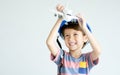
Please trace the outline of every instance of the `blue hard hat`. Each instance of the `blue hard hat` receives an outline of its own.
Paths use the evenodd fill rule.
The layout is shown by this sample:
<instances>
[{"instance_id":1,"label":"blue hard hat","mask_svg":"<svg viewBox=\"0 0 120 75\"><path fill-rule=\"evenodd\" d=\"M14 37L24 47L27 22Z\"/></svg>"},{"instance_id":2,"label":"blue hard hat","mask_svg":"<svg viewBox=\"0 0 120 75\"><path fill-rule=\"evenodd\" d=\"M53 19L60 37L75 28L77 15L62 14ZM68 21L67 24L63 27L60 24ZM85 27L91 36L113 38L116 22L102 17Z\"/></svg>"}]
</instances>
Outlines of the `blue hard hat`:
<instances>
[{"instance_id":1,"label":"blue hard hat","mask_svg":"<svg viewBox=\"0 0 120 75\"><path fill-rule=\"evenodd\" d=\"M61 28L65 25L69 25L66 23L69 23L65 20L63 20L59 28L58 32L61 37L63 37L62 33L61 32ZM92 31L88 23L86 23L86 25L89 31L92 33ZM78 22L77 19L75 19L71 20L71 21ZM70 22L70 21L69 21L69 22Z\"/></svg>"}]
</instances>

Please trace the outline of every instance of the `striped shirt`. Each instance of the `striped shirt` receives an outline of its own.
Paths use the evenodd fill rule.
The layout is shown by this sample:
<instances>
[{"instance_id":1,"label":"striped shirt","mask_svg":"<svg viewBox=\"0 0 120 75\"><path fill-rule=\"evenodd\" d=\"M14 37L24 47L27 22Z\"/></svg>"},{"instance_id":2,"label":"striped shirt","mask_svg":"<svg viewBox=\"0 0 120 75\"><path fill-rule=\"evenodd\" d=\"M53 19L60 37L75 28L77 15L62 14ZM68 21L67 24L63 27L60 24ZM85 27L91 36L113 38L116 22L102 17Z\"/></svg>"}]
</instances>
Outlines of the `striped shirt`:
<instances>
[{"instance_id":1,"label":"striped shirt","mask_svg":"<svg viewBox=\"0 0 120 75\"><path fill-rule=\"evenodd\" d=\"M93 61L91 59L91 53L90 52L88 53L83 54L77 59L71 56L70 53L63 50L59 50L59 52L58 52L56 57L54 57L51 53L51 60L55 62L57 64L58 68L58 74L56 75L88 75L89 72L94 65L97 65L98 61L98 59Z\"/></svg>"}]
</instances>

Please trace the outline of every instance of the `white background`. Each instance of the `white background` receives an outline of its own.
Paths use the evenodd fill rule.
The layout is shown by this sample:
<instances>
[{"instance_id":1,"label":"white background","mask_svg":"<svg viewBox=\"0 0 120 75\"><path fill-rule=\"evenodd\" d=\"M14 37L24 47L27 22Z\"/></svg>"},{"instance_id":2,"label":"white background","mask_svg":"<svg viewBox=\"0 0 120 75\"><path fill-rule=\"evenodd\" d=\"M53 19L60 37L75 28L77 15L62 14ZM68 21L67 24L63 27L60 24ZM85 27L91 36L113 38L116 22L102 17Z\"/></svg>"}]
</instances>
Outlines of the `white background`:
<instances>
[{"instance_id":1,"label":"white background","mask_svg":"<svg viewBox=\"0 0 120 75\"><path fill-rule=\"evenodd\" d=\"M88 23L90 24L93 31L93 34L100 43L102 48L102 53L100 57L100 60L98 65L92 69L90 75L119 75L120 73L119 69L120 65L120 54L120 24L120 2L119 0L0 0L0 75L57 75L57 71L56 67L57 67L50 59L50 53L46 45L45 41L47 37L57 18L54 17L52 12L49 10L54 9L57 3L62 3L64 6L69 1L69 8L73 10L75 14L79 12L84 14L85 18L86 18Z\"/></svg>"}]
</instances>

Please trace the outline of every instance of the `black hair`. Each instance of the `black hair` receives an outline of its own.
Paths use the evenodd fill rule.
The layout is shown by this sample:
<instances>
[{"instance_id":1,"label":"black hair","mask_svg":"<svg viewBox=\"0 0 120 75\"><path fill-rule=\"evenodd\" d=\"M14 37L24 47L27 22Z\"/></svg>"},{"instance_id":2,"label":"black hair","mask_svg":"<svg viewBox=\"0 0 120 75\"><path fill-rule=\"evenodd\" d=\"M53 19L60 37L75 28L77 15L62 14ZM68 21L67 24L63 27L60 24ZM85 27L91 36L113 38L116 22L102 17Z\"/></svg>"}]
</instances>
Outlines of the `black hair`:
<instances>
[{"instance_id":1,"label":"black hair","mask_svg":"<svg viewBox=\"0 0 120 75\"><path fill-rule=\"evenodd\" d=\"M78 21L76 20L72 20L74 21L66 22L60 29L60 37L61 35L63 39L64 37L64 30L67 29L73 29L78 31L82 31L84 36L85 34L79 25Z\"/></svg>"}]
</instances>

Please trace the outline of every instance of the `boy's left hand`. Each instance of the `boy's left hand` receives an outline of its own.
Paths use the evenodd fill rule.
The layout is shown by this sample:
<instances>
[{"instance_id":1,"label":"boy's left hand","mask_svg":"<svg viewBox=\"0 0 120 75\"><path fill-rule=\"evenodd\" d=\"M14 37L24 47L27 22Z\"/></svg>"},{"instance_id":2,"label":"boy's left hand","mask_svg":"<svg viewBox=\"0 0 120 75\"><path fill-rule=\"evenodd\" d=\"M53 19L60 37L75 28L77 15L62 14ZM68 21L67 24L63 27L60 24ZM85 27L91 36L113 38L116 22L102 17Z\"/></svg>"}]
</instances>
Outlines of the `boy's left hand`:
<instances>
[{"instance_id":1,"label":"boy's left hand","mask_svg":"<svg viewBox=\"0 0 120 75\"><path fill-rule=\"evenodd\" d=\"M84 17L83 17L80 13L76 15L78 18L78 22L81 28L87 27L86 26L86 21Z\"/></svg>"}]
</instances>

